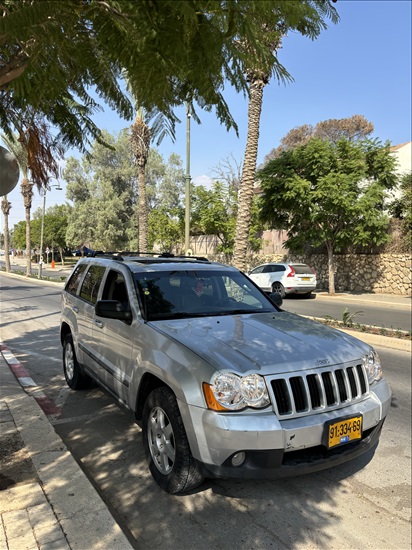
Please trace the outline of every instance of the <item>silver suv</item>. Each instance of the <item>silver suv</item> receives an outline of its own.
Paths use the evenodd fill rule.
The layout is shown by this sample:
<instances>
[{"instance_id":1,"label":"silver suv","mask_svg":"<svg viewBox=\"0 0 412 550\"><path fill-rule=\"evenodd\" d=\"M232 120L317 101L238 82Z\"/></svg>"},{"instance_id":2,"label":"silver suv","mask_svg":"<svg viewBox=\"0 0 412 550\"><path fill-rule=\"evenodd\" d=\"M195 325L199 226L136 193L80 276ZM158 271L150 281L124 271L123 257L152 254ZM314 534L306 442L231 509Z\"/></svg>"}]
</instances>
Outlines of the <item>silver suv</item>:
<instances>
[{"instance_id":1,"label":"silver suv","mask_svg":"<svg viewBox=\"0 0 412 550\"><path fill-rule=\"evenodd\" d=\"M269 296L237 269L203 259L163 256L153 257L111 255L80 259L68 280L62 293L61 338L65 379L72 389L86 388L93 379L133 412L143 431L143 441L150 470L157 483L169 493L181 493L199 486L205 477L248 478L273 478L308 473L342 463L376 447L384 420L390 408L391 391L382 374L378 356L369 345L336 330L281 310L277 305L281 300L277 293Z\"/></svg>"}]
</instances>

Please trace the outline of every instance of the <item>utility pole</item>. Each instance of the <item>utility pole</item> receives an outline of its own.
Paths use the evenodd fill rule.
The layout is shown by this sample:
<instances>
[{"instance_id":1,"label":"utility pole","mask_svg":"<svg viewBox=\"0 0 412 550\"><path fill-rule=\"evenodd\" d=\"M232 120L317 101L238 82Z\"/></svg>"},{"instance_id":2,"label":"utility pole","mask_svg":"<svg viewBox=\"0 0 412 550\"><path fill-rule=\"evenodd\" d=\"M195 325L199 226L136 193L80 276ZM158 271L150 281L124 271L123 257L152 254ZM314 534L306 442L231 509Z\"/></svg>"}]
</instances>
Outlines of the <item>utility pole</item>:
<instances>
[{"instance_id":1,"label":"utility pole","mask_svg":"<svg viewBox=\"0 0 412 550\"><path fill-rule=\"evenodd\" d=\"M186 255L191 255L190 244L190 186L191 182L190 169L190 120L191 116L190 109L190 105L187 101L186 106L186 160L185 191L185 251L184 251Z\"/></svg>"}]
</instances>

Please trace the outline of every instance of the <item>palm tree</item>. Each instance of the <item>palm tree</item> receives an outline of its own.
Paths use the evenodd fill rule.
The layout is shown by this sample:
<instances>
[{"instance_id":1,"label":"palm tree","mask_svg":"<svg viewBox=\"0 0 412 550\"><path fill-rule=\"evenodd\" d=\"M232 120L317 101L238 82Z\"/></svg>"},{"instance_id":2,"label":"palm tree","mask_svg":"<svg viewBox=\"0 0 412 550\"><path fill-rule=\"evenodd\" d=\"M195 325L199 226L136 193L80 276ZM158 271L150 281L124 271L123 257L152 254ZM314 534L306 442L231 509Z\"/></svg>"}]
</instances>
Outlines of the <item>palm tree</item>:
<instances>
[{"instance_id":1,"label":"palm tree","mask_svg":"<svg viewBox=\"0 0 412 550\"><path fill-rule=\"evenodd\" d=\"M175 123L179 121L173 114L170 119L156 108L149 112L139 105L137 98L130 91L127 72L122 73L136 109L136 117L134 122L131 127L131 146L137 168L138 180L138 194L139 198L137 226L138 228L138 247L141 252L147 251L148 243L148 207L145 172L150 148L150 142L156 138L158 146L167 134L174 142L175 138Z\"/></svg>"},{"instance_id":2,"label":"palm tree","mask_svg":"<svg viewBox=\"0 0 412 550\"><path fill-rule=\"evenodd\" d=\"M253 198L256 168L261 112L264 88L274 74L279 81L287 82L293 79L277 59L277 51L281 46L282 38L291 30L313 39L317 38L321 31L327 28L325 19L329 18L334 24L340 20L335 8L331 5L337 0L301 0L301 2L294 2L285 3L290 11L282 15L272 12L280 18L274 28L270 28L266 22L257 18L252 23L264 30L263 47L272 54L269 58L256 51L254 44L245 42L239 44L240 50L249 55L245 55L244 69L249 86L248 125L247 138L240 191L233 261L234 265L240 269L245 269L249 233L251 222L251 210Z\"/></svg>"},{"instance_id":3,"label":"palm tree","mask_svg":"<svg viewBox=\"0 0 412 550\"><path fill-rule=\"evenodd\" d=\"M140 251L147 251L148 241L148 209L146 188L145 171L150 148L151 134L150 130L144 119L144 112L142 108L138 108L135 121L131 128L131 144L137 169L138 179L138 194L139 198L138 217L138 233L139 237L138 246Z\"/></svg>"},{"instance_id":4,"label":"palm tree","mask_svg":"<svg viewBox=\"0 0 412 550\"><path fill-rule=\"evenodd\" d=\"M33 192L33 183L29 181L28 177L29 171L29 156L27 150L18 138L15 136L10 137L2 134L2 139L6 144L9 150L13 153L16 158L23 177L21 184L21 192L23 196L25 210L26 226L26 275L31 276L31 245L30 222L30 213L32 204Z\"/></svg>"},{"instance_id":5,"label":"palm tree","mask_svg":"<svg viewBox=\"0 0 412 550\"><path fill-rule=\"evenodd\" d=\"M5 262L5 266L6 272L10 272L11 268L10 263L9 251L10 247L9 242L9 225L8 223L10 210L11 208L11 203L7 199L7 194L2 198L1 207L2 211L4 215L4 244Z\"/></svg>"},{"instance_id":6,"label":"palm tree","mask_svg":"<svg viewBox=\"0 0 412 550\"><path fill-rule=\"evenodd\" d=\"M260 119L262 107L264 87L268 84L271 74L270 70L262 70L257 67L246 69L247 78L249 85L248 119L247 136L239 196L238 211L234 249L233 262L236 267L243 270L246 268L246 257L248 245L248 240L251 223L251 213L253 198L257 159L260 124ZM267 47L274 53L280 47L282 34L280 32L279 35L275 40L268 41ZM277 72L281 80L291 79L289 75L284 69Z\"/></svg>"}]
</instances>

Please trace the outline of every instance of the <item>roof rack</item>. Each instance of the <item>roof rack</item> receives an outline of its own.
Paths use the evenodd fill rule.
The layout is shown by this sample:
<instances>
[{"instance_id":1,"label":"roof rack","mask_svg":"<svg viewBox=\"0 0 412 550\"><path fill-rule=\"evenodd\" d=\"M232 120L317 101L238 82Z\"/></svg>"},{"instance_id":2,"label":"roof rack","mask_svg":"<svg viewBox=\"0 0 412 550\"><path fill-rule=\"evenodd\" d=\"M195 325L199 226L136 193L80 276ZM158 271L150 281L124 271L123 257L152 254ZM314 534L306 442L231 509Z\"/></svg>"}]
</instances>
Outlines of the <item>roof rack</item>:
<instances>
[{"instance_id":1,"label":"roof rack","mask_svg":"<svg viewBox=\"0 0 412 550\"><path fill-rule=\"evenodd\" d=\"M149 261L149 258L142 258L142 256L148 256L157 260L166 259L184 259L200 261L210 263L210 262L206 257L189 255L176 255L172 253L166 252L158 253L160 252L152 252L130 251L112 251L108 252L98 251L94 251L90 253L89 252L88 257L100 257L109 258L114 260L123 261L127 258L132 258L134 259L139 258L143 261Z\"/></svg>"}]
</instances>

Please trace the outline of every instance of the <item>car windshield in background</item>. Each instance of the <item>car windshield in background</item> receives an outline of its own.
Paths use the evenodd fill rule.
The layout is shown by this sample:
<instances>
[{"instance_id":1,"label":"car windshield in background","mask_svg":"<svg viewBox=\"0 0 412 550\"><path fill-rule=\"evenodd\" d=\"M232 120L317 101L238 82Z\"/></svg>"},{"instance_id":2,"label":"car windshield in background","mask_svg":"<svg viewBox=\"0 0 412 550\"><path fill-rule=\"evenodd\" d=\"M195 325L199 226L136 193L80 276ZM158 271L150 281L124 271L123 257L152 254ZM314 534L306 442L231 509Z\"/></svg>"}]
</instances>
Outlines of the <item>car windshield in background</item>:
<instances>
[{"instance_id":1,"label":"car windshield in background","mask_svg":"<svg viewBox=\"0 0 412 550\"><path fill-rule=\"evenodd\" d=\"M203 270L180 270L138 273L134 274L137 287L141 300L146 319L150 321L175 318L269 312L276 311L276 307L241 273L222 270Z\"/></svg>"}]
</instances>

